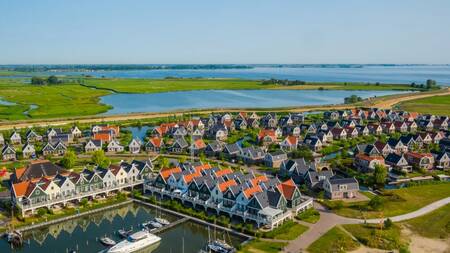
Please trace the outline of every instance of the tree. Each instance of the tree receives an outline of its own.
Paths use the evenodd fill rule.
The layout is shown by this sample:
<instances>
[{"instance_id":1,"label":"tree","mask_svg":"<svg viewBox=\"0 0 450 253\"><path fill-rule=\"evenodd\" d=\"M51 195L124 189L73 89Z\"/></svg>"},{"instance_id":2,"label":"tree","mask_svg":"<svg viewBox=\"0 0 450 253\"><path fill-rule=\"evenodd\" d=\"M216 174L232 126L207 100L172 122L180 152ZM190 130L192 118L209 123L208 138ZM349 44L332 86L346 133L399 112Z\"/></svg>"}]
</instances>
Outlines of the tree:
<instances>
[{"instance_id":1,"label":"tree","mask_svg":"<svg viewBox=\"0 0 450 253\"><path fill-rule=\"evenodd\" d=\"M43 85L45 84L45 80L42 78L33 76L31 79L31 84L39 85Z\"/></svg>"},{"instance_id":2,"label":"tree","mask_svg":"<svg viewBox=\"0 0 450 253\"><path fill-rule=\"evenodd\" d=\"M76 158L77 158L75 152L68 150L64 155L61 161L61 164L64 168L69 169L73 168L74 164L75 166Z\"/></svg>"},{"instance_id":3,"label":"tree","mask_svg":"<svg viewBox=\"0 0 450 253\"><path fill-rule=\"evenodd\" d=\"M109 166L110 161L109 160L105 155L105 154L103 150L99 150L97 151L96 151L92 154L91 161L95 164L102 167L105 167Z\"/></svg>"},{"instance_id":4,"label":"tree","mask_svg":"<svg viewBox=\"0 0 450 253\"><path fill-rule=\"evenodd\" d=\"M169 166L169 160L165 157L164 156L161 160L160 165L161 169L164 168L170 167Z\"/></svg>"},{"instance_id":5,"label":"tree","mask_svg":"<svg viewBox=\"0 0 450 253\"><path fill-rule=\"evenodd\" d=\"M384 228L387 229L391 228L393 225L393 223L391 219L389 218L387 218L384 222Z\"/></svg>"},{"instance_id":6,"label":"tree","mask_svg":"<svg viewBox=\"0 0 450 253\"><path fill-rule=\"evenodd\" d=\"M344 98L344 103L346 104L350 104L362 101L363 99L360 97L356 95L352 95L349 97Z\"/></svg>"},{"instance_id":7,"label":"tree","mask_svg":"<svg viewBox=\"0 0 450 253\"><path fill-rule=\"evenodd\" d=\"M426 88L429 89L434 88L432 87L436 86L436 81L431 79L427 79L429 80L426 80Z\"/></svg>"},{"instance_id":8,"label":"tree","mask_svg":"<svg viewBox=\"0 0 450 253\"><path fill-rule=\"evenodd\" d=\"M386 180L387 175L387 171L385 167L382 165L375 165L375 170L373 174L373 177L374 187L380 188L378 187L383 187Z\"/></svg>"},{"instance_id":9,"label":"tree","mask_svg":"<svg viewBox=\"0 0 450 253\"><path fill-rule=\"evenodd\" d=\"M51 76L49 76L47 80L48 83L51 84L58 84L58 82L59 82L57 77L53 75Z\"/></svg>"},{"instance_id":10,"label":"tree","mask_svg":"<svg viewBox=\"0 0 450 253\"><path fill-rule=\"evenodd\" d=\"M373 197L368 203L369 207L373 210L380 210L383 206L383 200L378 196Z\"/></svg>"}]
</instances>

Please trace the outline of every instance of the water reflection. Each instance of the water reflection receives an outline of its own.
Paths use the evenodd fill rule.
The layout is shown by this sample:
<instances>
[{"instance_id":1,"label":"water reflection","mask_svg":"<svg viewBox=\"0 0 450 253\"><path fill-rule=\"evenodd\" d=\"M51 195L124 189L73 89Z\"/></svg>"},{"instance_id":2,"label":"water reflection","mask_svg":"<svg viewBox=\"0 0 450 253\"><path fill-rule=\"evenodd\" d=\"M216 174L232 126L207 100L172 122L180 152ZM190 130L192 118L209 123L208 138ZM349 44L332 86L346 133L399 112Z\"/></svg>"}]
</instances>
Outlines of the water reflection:
<instances>
[{"instance_id":1,"label":"water reflection","mask_svg":"<svg viewBox=\"0 0 450 253\"><path fill-rule=\"evenodd\" d=\"M25 245L19 249L12 250L5 240L0 241L0 252L22 252L27 253L44 252L49 253L53 252L57 253L66 252L70 249L78 249L78 252L100 252L106 248L98 242L98 238L105 235L119 242L121 240L116 231L120 229L132 229L134 232L140 229L140 224L149 220L155 217L162 217L172 222L178 219L177 217L170 215L136 204L130 204L122 207L77 218L24 233ZM221 231L217 231L211 228L208 234L208 227L188 221L158 234L162 239L161 243L155 248L148 248L141 252L153 252L158 253L175 252L183 252L183 244L185 253L197 253L205 244L209 236L219 238L225 239L235 245L243 241L243 238L238 238Z\"/></svg>"}]
</instances>

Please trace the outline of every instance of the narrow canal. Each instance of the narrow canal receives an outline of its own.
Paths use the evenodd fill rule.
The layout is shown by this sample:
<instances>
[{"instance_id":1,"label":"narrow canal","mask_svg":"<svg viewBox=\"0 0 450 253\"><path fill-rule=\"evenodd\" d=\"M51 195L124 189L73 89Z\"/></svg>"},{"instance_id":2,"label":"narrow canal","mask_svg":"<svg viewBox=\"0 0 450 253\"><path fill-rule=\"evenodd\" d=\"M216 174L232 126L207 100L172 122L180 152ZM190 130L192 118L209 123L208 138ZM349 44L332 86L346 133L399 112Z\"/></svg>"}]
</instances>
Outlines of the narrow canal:
<instances>
[{"instance_id":1,"label":"narrow canal","mask_svg":"<svg viewBox=\"0 0 450 253\"><path fill-rule=\"evenodd\" d=\"M154 217L162 217L167 219L172 222L179 218L138 204L130 204L121 207L78 218L23 233L25 242L23 247L16 249L11 249L8 243L3 239L0 243L0 252L12 252L35 253L39 252L52 253L62 253L67 252L71 249L78 249L78 253L99 252L106 248L97 240L101 237L106 235L117 242L121 240L117 233L119 229L138 231L142 223L150 220ZM163 238L157 247L151 247L143 252L166 253L175 253L179 252L190 253L197 253L207 242L209 237L223 239L236 246L243 242L245 239L234 236L226 232L220 231L189 221L188 221L166 230L157 235Z\"/></svg>"}]
</instances>

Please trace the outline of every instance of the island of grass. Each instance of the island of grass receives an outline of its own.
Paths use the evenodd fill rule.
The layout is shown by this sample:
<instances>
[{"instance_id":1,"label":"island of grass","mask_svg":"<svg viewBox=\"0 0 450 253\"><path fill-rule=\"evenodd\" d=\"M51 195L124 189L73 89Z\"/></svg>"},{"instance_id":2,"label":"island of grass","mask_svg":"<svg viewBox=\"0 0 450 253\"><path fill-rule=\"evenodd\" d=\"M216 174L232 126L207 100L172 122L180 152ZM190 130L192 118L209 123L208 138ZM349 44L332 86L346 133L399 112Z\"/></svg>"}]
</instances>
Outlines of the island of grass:
<instances>
[{"instance_id":1,"label":"island of grass","mask_svg":"<svg viewBox=\"0 0 450 253\"><path fill-rule=\"evenodd\" d=\"M342 229L338 227L334 227L322 236L310 245L307 249L308 252L312 253L335 252L346 252L354 250L359 247L359 243L355 241L346 233Z\"/></svg>"},{"instance_id":2,"label":"island of grass","mask_svg":"<svg viewBox=\"0 0 450 253\"><path fill-rule=\"evenodd\" d=\"M381 204L376 208L370 205L370 201L353 202L331 201L324 201L323 203L339 215L348 217L364 219L396 216L415 211L431 203L450 196L450 183L436 183L432 184L416 185L400 189L383 191L383 194L378 197L381 201ZM371 199L375 196L366 195Z\"/></svg>"},{"instance_id":3,"label":"island of grass","mask_svg":"<svg viewBox=\"0 0 450 253\"><path fill-rule=\"evenodd\" d=\"M308 89L316 90L320 88L332 90L387 90L418 91L422 89L405 84L379 84L357 83L329 82L306 82L301 85L293 85L267 84L260 80L228 79L194 79L186 78L164 79L131 79L109 78L85 78L81 80L84 85L101 89L113 90L117 92L130 93L152 93L178 91L205 90L215 90L226 89L230 90L255 89Z\"/></svg>"},{"instance_id":4,"label":"island of grass","mask_svg":"<svg viewBox=\"0 0 450 253\"><path fill-rule=\"evenodd\" d=\"M418 99L403 102L396 106L400 109L403 110L429 114L442 115L450 116L450 95L446 95L442 96L437 96Z\"/></svg>"}]
</instances>

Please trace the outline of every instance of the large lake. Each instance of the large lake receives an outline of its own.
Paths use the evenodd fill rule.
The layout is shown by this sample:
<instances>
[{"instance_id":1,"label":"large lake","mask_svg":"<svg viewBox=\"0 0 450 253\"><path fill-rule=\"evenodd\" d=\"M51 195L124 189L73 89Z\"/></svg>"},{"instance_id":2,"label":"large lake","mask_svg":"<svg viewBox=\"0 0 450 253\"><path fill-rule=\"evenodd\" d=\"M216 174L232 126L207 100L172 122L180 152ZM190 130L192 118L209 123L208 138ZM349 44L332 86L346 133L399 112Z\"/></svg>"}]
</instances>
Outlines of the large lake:
<instances>
[{"instance_id":1,"label":"large lake","mask_svg":"<svg viewBox=\"0 0 450 253\"><path fill-rule=\"evenodd\" d=\"M173 77L196 78L194 77L215 78L232 78L255 79L268 79L273 78L282 79L301 80L313 82L362 82L403 83L423 83L428 79L433 79L442 84L450 85L450 65L423 65L377 66L363 65L358 68L354 67L350 68L346 67L304 67L300 68L284 67L262 67L258 66L250 69L218 69L212 70L196 69L176 70L172 69L166 70L148 70L104 71L82 72L53 72L41 73L47 75L51 74L64 75L79 75L86 74L98 77L133 78L164 78L169 76Z\"/></svg>"},{"instance_id":2,"label":"large lake","mask_svg":"<svg viewBox=\"0 0 450 253\"><path fill-rule=\"evenodd\" d=\"M41 253L39 252L52 253L64 253L71 249L78 249L78 252L85 253L98 252L106 248L101 243L96 240L105 235L119 242L121 238L115 233L120 229L128 229L132 228L135 232L139 230L139 225L151 219L157 215L162 215L169 220L174 221L176 217L158 213L154 210L137 204L130 204L125 206L70 220L24 233L24 238L27 243L20 249L12 250L6 240L0 239L0 252ZM220 231L211 228L209 234L207 226L197 224L193 222L188 221L158 234L162 239L158 247L152 251L148 250L144 252L161 253L176 253L180 252L191 253L197 253L205 244L208 240L208 235L216 238L225 239L235 245L240 244L245 238L239 238L227 233Z\"/></svg>"},{"instance_id":3,"label":"large lake","mask_svg":"<svg viewBox=\"0 0 450 253\"><path fill-rule=\"evenodd\" d=\"M313 105L340 104L344 102L344 98L353 95L357 95L363 98L401 93L400 91L367 91L311 90L201 90L197 91L172 92L145 94L114 94L105 96L101 98L101 103L112 105L113 109L109 110L106 114L119 114L149 112L167 112L180 110L195 109L220 108L274 108Z\"/></svg>"}]
</instances>

